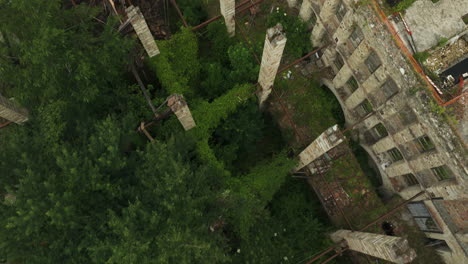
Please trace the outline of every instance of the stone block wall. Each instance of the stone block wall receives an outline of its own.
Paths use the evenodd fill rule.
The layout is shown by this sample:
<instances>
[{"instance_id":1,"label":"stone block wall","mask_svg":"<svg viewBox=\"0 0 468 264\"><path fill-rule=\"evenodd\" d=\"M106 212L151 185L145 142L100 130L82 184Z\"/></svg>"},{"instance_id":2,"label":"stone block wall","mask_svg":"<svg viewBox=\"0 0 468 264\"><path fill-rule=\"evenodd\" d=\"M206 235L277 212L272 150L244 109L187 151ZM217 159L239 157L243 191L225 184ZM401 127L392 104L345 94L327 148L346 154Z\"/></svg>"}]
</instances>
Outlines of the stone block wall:
<instances>
[{"instance_id":1,"label":"stone block wall","mask_svg":"<svg viewBox=\"0 0 468 264\"><path fill-rule=\"evenodd\" d=\"M20 124L25 122L28 121L28 114L26 109L18 107L12 102L6 98L0 95L0 117L17 124Z\"/></svg>"},{"instance_id":2,"label":"stone block wall","mask_svg":"<svg viewBox=\"0 0 468 264\"><path fill-rule=\"evenodd\" d=\"M416 258L416 252L410 248L407 240L399 237L382 235L378 234L361 232L355 232L348 230L339 230L331 235L332 240L335 242L339 242L343 240L345 245L351 250L369 255L395 263L409 263Z\"/></svg>"},{"instance_id":3,"label":"stone block wall","mask_svg":"<svg viewBox=\"0 0 468 264\"><path fill-rule=\"evenodd\" d=\"M338 125L333 125L335 126L329 128L324 132L299 154L299 163L295 170L299 170L306 166L323 155L330 150L338 145L344 141L339 130Z\"/></svg>"},{"instance_id":4,"label":"stone block wall","mask_svg":"<svg viewBox=\"0 0 468 264\"><path fill-rule=\"evenodd\" d=\"M137 34L137 35L146 51L149 57L151 57L161 54L152 35L146 22L144 17L139 8L140 7L129 6L126 10L129 20Z\"/></svg>"},{"instance_id":5,"label":"stone block wall","mask_svg":"<svg viewBox=\"0 0 468 264\"><path fill-rule=\"evenodd\" d=\"M168 101L168 105L177 117L179 121L183 127L186 131L191 129L195 127L196 125L189 108L183 96L179 95L173 95L169 97Z\"/></svg>"},{"instance_id":6,"label":"stone block wall","mask_svg":"<svg viewBox=\"0 0 468 264\"><path fill-rule=\"evenodd\" d=\"M370 5L356 5L354 0L310 0L311 7L318 20L310 35L315 47L327 42L332 43L323 52L321 59L324 65L330 68L334 75L330 77L322 77L322 82L330 88L337 97L345 113L347 126L353 126L358 132L361 144L368 152L380 169L385 187L407 199L423 189L428 194L420 198L429 202L435 197L453 203L467 199L468 164L466 152L466 143L458 135L456 130L442 117L433 110L435 103L421 78L414 70L385 24L380 19L378 15ZM451 251L447 263L457 263L451 260L466 259L468 255L459 250L461 244L447 227L442 231ZM358 87L354 90L349 89L348 82L352 77L357 81ZM433 216L443 222L437 210L432 210ZM417 181L416 185L407 181L412 175ZM429 140L423 148L420 141L423 137ZM448 215L456 218L461 215L452 211ZM402 157L395 161L395 153L399 153ZM345 10L341 8L341 3L345 5ZM352 34L360 30L361 34ZM441 167L445 173L440 173Z\"/></svg>"},{"instance_id":7,"label":"stone block wall","mask_svg":"<svg viewBox=\"0 0 468 264\"><path fill-rule=\"evenodd\" d=\"M260 106L262 106L264 102L268 97L271 92L271 89L274 83L279 66L281 62L282 56L287 40L286 36L283 31L283 28L281 24L277 24L276 26L268 29L265 40L258 82L261 86L261 90L258 96Z\"/></svg>"}]
</instances>

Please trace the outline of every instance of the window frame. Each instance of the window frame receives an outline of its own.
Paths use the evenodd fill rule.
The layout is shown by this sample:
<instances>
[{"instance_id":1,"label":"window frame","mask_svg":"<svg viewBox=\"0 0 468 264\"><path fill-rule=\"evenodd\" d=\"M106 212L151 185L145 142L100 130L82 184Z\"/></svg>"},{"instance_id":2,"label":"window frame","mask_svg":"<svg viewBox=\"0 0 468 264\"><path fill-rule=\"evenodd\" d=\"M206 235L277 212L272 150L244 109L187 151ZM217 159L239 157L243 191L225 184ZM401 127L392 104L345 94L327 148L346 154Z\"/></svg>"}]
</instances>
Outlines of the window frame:
<instances>
[{"instance_id":1,"label":"window frame","mask_svg":"<svg viewBox=\"0 0 468 264\"><path fill-rule=\"evenodd\" d=\"M404 159L402 154L399 150L399 149L395 147L387 151L387 154L391 157L392 161L392 162L396 162L400 161Z\"/></svg>"},{"instance_id":2,"label":"window frame","mask_svg":"<svg viewBox=\"0 0 468 264\"><path fill-rule=\"evenodd\" d=\"M335 15L340 23L344 18L348 11L342 0L337 4L336 12L335 10ZM344 14L343 12L344 10Z\"/></svg>"},{"instance_id":3,"label":"window frame","mask_svg":"<svg viewBox=\"0 0 468 264\"><path fill-rule=\"evenodd\" d=\"M420 185L419 181L414 174L410 173L402 175L403 179L408 187L413 186Z\"/></svg>"},{"instance_id":4,"label":"window frame","mask_svg":"<svg viewBox=\"0 0 468 264\"><path fill-rule=\"evenodd\" d=\"M421 136L416 139L416 143L418 150L422 153L433 151L436 149L436 148L432 140L426 135L422 135L424 136Z\"/></svg>"},{"instance_id":5,"label":"window frame","mask_svg":"<svg viewBox=\"0 0 468 264\"><path fill-rule=\"evenodd\" d=\"M345 65L345 63L340 53L338 52L337 52L335 57L334 64L337 67L338 71L339 72L344 65ZM341 65L338 65L339 64Z\"/></svg>"},{"instance_id":6,"label":"window frame","mask_svg":"<svg viewBox=\"0 0 468 264\"><path fill-rule=\"evenodd\" d=\"M379 139L379 140L388 136L389 135L388 131L385 126L381 123L379 123L372 127L372 130L376 135ZM382 130L383 129L385 130Z\"/></svg>"},{"instance_id":7,"label":"window frame","mask_svg":"<svg viewBox=\"0 0 468 264\"><path fill-rule=\"evenodd\" d=\"M351 76L346 83L350 89L351 93L355 93L353 92L355 91L359 88L359 84L358 82L354 76Z\"/></svg>"},{"instance_id":8,"label":"window frame","mask_svg":"<svg viewBox=\"0 0 468 264\"><path fill-rule=\"evenodd\" d=\"M365 60L364 63L371 74L375 73L377 70L382 64L382 63L378 54L374 51L373 50Z\"/></svg>"},{"instance_id":9,"label":"window frame","mask_svg":"<svg viewBox=\"0 0 468 264\"><path fill-rule=\"evenodd\" d=\"M356 27L351 34L349 38L352 45L355 49L360 45L365 38L364 39L364 35L360 27Z\"/></svg>"},{"instance_id":10,"label":"window frame","mask_svg":"<svg viewBox=\"0 0 468 264\"><path fill-rule=\"evenodd\" d=\"M388 78L381 86L380 88L383 92L387 99L388 100L399 92L399 88L395 81L391 78ZM391 93L386 92L388 91L391 91Z\"/></svg>"},{"instance_id":11,"label":"window frame","mask_svg":"<svg viewBox=\"0 0 468 264\"><path fill-rule=\"evenodd\" d=\"M454 178L452 173L450 171L446 165L444 165L440 166L431 168L431 171L433 174L437 179L439 181L449 180Z\"/></svg>"},{"instance_id":12,"label":"window frame","mask_svg":"<svg viewBox=\"0 0 468 264\"><path fill-rule=\"evenodd\" d=\"M406 205L416 223L420 230L424 232L437 233L443 233L442 230L438 224L434 219L434 218L427 208L424 202L411 202ZM433 226L431 228L428 224L428 223ZM420 205L418 209L416 205Z\"/></svg>"},{"instance_id":13,"label":"window frame","mask_svg":"<svg viewBox=\"0 0 468 264\"><path fill-rule=\"evenodd\" d=\"M356 106L358 114L361 114L361 110L364 114L361 116L364 117L368 115L374 111L373 107L369 100L368 99L364 99L357 107Z\"/></svg>"}]
</instances>

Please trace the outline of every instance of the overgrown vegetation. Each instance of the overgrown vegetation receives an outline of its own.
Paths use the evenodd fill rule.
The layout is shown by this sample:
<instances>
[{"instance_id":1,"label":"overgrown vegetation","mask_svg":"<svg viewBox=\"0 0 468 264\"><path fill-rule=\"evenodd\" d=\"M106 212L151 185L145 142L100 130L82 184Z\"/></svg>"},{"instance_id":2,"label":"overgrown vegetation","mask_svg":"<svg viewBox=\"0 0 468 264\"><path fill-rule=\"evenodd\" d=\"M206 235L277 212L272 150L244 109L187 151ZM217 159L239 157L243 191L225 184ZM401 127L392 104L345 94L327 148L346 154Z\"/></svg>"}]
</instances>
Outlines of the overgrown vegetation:
<instances>
[{"instance_id":1,"label":"overgrown vegetation","mask_svg":"<svg viewBox=\"0 0 468 264\"><path fill-rule=\"evenodd\" d=\"M300 20L298 16L288 16L286 11L278 6L271 14L268 18L267 23L267 27L272 27L279 23L283 26L283 28L286 33L287 41L285 49L285 52L289 55L294 58L298 58L311 51L311 43L309 38L305 38L304 36L307 35L307 23Z\"/></svg>"},{"instance_id":2,"label":"overgrown vegetation","mask_svg":"<svg viewBox=\"0 0 468 264\"><path fill-rule=\"evenodd\" d=\"M418 62L423 63L430 57L430 53L426 51L422 52L418 52L413 55L413 56Z\"/></svg>"},{"instance_id":3,"label":"overgrown vegetation","mask_svg":"<svg viewBox=\"0 0 468 264\"><path fill-rule=\"evenodd\" d=\"M416 0L404 0L398 1L392 1L398 4L394 5L391 4L393 13L394 12L401 12L409 8Z\"/></svg>"},{"instance_id":4,"label":"overgrown vegetation","mask_svg":"<svg viewBox=\"0 0 468 264\"><path fill-rule=\"evenodd\" d=\"M29 263L282 263L304 259L328 244L324 233L328 230L305 186L288 178L289 171L295 166L295 160L288 157L288 151L270 117L259 112L256 102L252 100L258 69L247 46L220 37L215 33L222 32L220 25L210 26L204 41L214 45L209 51L199 47L198 39L190 30L182 29L168 41L157 41L162 54L146 61L148 68L154 72L156 81L149 86L154 104L162 103L168 94L181 93L186 97L198 127L185 133L173 116L150 129L157 141L149 143L134 130L141 120L149 120L152 115L138 87L128 73L129 54L136 42L120 35L112 18L104 25L93 18L102 11L82 4L64 11L61 0L0 0L0 31L5 41L0 42L0 76L3 92L28 108L31 119L23 126L11 126L0 133L0 177L2 193L14 197L14 202L1 201L0 206L0 262ZM198 12L197 1L178 1L186 16L189 7ZM304 47L296 49L292 52L304 52ZM294 48L293 32L289 41Z\"/></svg>"}]
</instances>

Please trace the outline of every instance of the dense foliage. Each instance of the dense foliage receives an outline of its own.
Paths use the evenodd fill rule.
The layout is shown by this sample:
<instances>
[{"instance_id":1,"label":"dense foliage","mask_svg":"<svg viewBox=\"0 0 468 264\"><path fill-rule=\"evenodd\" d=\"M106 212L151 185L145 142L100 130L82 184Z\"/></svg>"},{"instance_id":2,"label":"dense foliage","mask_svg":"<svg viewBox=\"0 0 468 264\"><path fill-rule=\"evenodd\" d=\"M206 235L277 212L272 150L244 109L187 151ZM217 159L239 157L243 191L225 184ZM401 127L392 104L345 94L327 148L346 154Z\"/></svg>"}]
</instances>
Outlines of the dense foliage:
<instances>
[{"instance_id":1,"label":"dense foliage","mask_svg":"<svg viewBox=\"0 0 468 264\"><path fill-rule=\"evenodd\" d=\"M100 11L83 4L64 11L61 0L0 0L0 30L4 40L0 42L0 92L7 94L30 111L30 120L22 126L10 126L0 132L0 178L2 194L0 209L0 262L32 263L278 263L302 258L327 244L322 238L325 229L311 204L309 193L302 184L288 180L287 174L295 165L269 119L259 111L253 96L258 68L251 60L249 51L244 46L214 38L206 40L218 44L216 59L200 61L197 36L183 28L169 40L158 42L162 54L146 62L157 78L152 91L154 102L162 102L169 93L181 93L186 96L197 126L186 133L174 117L155 126L156 141L150 144L134 130L141 120L146 120L152 116L138 87L128 73L129 53L136 42L120 35L111 18L105 25L93 19Z\"/></svg>"},{"instance_id":2,"label":"dense foliage","mask_svg":"<svg viewBox=\"0 0 468 264\"><path fill-rule=\"evenodd\" d=\"M267 21L267 26L272 27L279 23L283 26L283 28L286 33L287 41L285 49L285 53L294 58L298 58L311 51L311 44L310 39L303 36L307 36L307 24L301 20L300 20L298 16L288 16L286 11L281 8L277 7L277 9L272 12Z\"/></svg>"}]
</instances>

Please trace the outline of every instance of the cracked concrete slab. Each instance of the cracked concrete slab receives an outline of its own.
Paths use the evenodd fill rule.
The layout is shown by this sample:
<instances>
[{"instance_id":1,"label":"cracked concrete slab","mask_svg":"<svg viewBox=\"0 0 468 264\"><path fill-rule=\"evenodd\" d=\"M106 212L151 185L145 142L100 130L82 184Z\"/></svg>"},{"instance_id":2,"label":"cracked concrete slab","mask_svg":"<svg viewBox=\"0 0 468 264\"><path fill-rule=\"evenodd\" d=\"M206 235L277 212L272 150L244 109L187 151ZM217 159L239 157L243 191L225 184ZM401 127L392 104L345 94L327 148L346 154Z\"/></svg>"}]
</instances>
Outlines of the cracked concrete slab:
<instances>
[{"instance_id":1,"label":"cracked concrete slab","mask_svg":"<svg viewBox=\"0 0 468 264\"><path fill-rule=\"evenodd\" d=\"M438 44L439 40L443 37L450 38L467 29L468 27L462 20L462 16L468 13L468 0L440 0L439 2L435 3L429 0L418 0L406 10L404 17L408 24L410 29L413 33L413 37L418 51L424 51Z\"/></svg>"}]
</instances>

